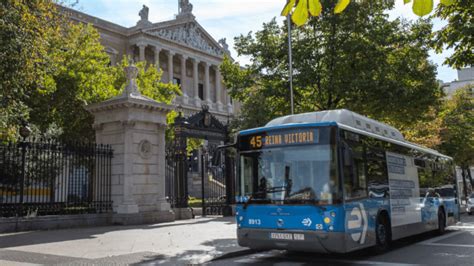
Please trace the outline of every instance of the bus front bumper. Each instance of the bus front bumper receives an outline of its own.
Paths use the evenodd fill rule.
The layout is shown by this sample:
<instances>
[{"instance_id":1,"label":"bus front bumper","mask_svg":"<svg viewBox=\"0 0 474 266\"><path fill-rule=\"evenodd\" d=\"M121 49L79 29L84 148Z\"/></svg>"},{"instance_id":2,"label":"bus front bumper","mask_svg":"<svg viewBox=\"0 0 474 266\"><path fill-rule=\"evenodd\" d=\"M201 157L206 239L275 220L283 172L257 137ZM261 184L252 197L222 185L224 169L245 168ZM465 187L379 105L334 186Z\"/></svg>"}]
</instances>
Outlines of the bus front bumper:
<instances>
[{"instance_id":1,"label":"bus front bumper","mask_svg":"<svg viewBox=\"0 0 474 266\"><path fill-rule=\"evenodd\" d=\"M309 231L285 230L257 229L241 228L237 230L238 244L244 247L248 247L252 249L263 250L275 249L286 250L303 251L323 253L345 253L345 234L341 232Z\"/></svg>"}]
</instances>

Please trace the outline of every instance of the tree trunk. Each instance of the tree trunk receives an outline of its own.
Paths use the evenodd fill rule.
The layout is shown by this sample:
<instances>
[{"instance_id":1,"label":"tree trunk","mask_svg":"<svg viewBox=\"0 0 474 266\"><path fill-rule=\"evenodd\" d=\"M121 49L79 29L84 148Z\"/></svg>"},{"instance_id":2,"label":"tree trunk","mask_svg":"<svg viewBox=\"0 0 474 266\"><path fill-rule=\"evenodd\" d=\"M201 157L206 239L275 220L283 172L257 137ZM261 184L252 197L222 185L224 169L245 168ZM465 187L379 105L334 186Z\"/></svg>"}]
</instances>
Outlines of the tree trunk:
<instances>
[{"instance_id":1,"label":"tree trunk","mask_svg":"<svg viewBox=\"0 0 474 266\"><path fill-rule=\"evenodd\" d=\"M471 189L474 188L474 185L472 176L470 167L468 165L467 170L467 175L469 178L470 183L471 185Z\"/></svg>"},{"instance_id":2,"label":"tree trunk","mask_svg":"<svg viewBox=\"0 0 474 266\"><path fill-rule=\"evenodd\" d=\"M463 166L461 166L461 173L463 182L464 198L466 200L468 199L467 188L466 176L465 171L465 167Z\"/></svg>"}]
</instances>

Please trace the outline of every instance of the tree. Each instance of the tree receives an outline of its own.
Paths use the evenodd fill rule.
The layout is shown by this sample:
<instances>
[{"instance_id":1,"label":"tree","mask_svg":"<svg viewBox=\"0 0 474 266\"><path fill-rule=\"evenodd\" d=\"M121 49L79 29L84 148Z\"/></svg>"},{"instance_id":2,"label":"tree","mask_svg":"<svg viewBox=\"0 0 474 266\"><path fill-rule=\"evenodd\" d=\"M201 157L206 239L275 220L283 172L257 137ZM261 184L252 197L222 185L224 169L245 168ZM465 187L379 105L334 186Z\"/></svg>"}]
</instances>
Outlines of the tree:
<instances>
[{"instance_id":1,"label":"tree","mask_svg":"<svg viewBox=\"0 0 474 266\"><path fill-rule=\"evenodd\" d=\"M454 158L455 163L461 167L463 179L469 178L471 186L474 186L473 180L470 171L469 167L474 164L474 96L473 92L474 86L472 85L456 91L452 98L446 101L443 109L440 115L442 122L440 135L441 139L440 150Z\"/></svg>"},{"instance_id":2,"label":"tree","mask_svg":"<svg viewBox=\"0 0 474 266\"><path fill-rule=\"evenodd\" d=\"M109 66L109 58L99 41L99 34L91 25L71 24L66 33L61 38L61 48L56 51L54 62L57 64L54 71L49 78L54 82L55 88L45 93L40 91L34 95L28 103L32 109L30 122L40 127L41 132L46 131L53 124L61 129L60 138L67 140L94 140L93 116L83 108L88 104L103 101L115 96L123 91L126 79L123 68L129 64L127 58L123 58L122 62L115 66ZM162 73L153 65L147 66L145 62L136 63L138 70L137 84L142 94L160 102L171 103L174 96L181 94L178 86L160 82Z\"/></svg>"},{"instance_id":3,"label":"tree","mask_svg":"<svg viewBox=\"0 0 474 266\"><path fill-rule=\"evenodd\" d=\"M441 137L440 135L442 123L442 119L440 115L440 107L444 103L440 100L439 104L429 108L429 110L416 122L404 125L399 129L402 133L405 139L411 142L433 149L437 149L441 142Z\"/></svg>"},{"instance_id":4,"label":"tree","mask_svg":"<svg viewBox=\"0 0 474 266\"><path fill-rule=\"evenodd\" d=\"M296 25L300 26L306 23L309 17L312 16L318 17L322 12L323 8L327 3L336 14L343 12L347 8L351 2L351 0L341 0L326 2L319 0L288 0L287 3L282 11L281 16L287 16L294 9L292 16L292 20ZM424 16L430 14L433 9L433 0L413 0L412 8L414 13L419 16ZM452 0L440 0L440 6L448 6L452 5L456 1ZM404 4L407 4L411 2L411 0L404 0ZM364 2L360 0L358 0L353 2ZM385 1L393 3L395 1Z\"/></svg>"},{"instance_id":5,"label":"tree","mask_svg":"<svg viewBox=\"0 0 474 266\"><path fill-rule=\"evenodd\" d=\"M55 10L51 1L32 0L28 1L5 0L0 2L0 117L0 138L9 138L15 135L17 130L17 126L21 121L28 118L28 107L25 105L24 101L32 91L38 88L46 89L48 87L47 80L41 79L49 68L48 47L48 39L52 36L59 35L58 24L57 20L53 19Z\"/></svg>"},{"instance_id":6,"label":"tree","mask_svg":"<svg viewBox=\"0 0 474 266\"><path fill-rule=\"evenodd\" d=\"M109 98L118 93L118 89L113 86L115 78L109 65L109 57L103 52L103 48L99 42L99 35L91 25L75 24L65 21L62 28L62 34L49 38L49 49L48 53L51 63L51 70L43 75L43 79L49 82L48 89L39 89L32 91L25 103L31 109L29 122L38 127L40 132L46 131L52 124L61 129L60 134L63 139L74 140L90 139L93 132L91 127L92 117L83 109L86 104L103 100Z\"/></svg>"},{"instance_id":7,"label":"tree","mask_svg":"<svg viewBox=\"0 0 474 266\"><path fill-rule=\"evenodd\" d=\"M418 120L439 97L441 92L435 78L435 66L428 61L429 41L432 26L426 21L422 20L412 24L401 20L389 21L384 11L392 6L381 1L366 3L353 3L351 8L338 15L333 14L328 1L323 1L322 16L311 18L307 24L293 31L293 42L295 111L300 112L345 108L388 122L396 126ZM231 95L243 103L245 126L262 126L252 122L288 114L289 106L287 27L280 27L274 20L263 25L263 29L253 34L242 35L235 39L236 49L239 55L250 56L251 64L244 69L226 59L221 68L227 86ZM259 98L256 107L251 105ZM250 107L260 109L251 111Z\"/></svg>"},{"instance_id":8,"label":"tree","mask_svg":"<svg viewBox=\"0 0 474 266\"><path fill-rule=\"evenodd\" d=\"M473 15L474 5L472 1L468 0L460 0L458 1L453 1L453 4L449 6L439 6L434 15L435 16L447 21L447 25L435 33L434 38L434 46L437 52L439 53L446 49L454 49L454 53L446 59L444 63L454 68L468 67L474 65L474 54L473 56L474 46Z\"/></svg>"},{"instance_id":9,"label":"tree","mask_svg":"<svg viewBox=\"0 0 474 266\"><path fill-rule=\"evenodd\" d=\"M110 98L121 92L125 82L124 66L129 63L125 58L120 65L110 67L110 60L99 41L100 37L94 26L74 23L58 11L56 6L49 1L9 1L1 4L13 9L13 11L4 11L11 15L5 19L9 24L1 29L2 39L0 50L13 53L12 60L8 55L1 57L7 59L0 64L0 70L4 78L1 82L3 97L8 102L1 108L2 114L0 121L3 138L8 134L13 139L21 120L27 120L39 132L43 133L55 129L54 135L65 140L93 140L94 134L92 127L93 117L84 109L85 105ZM136 65L139 69L138 84L142 94L161 102L170 103L176 94L180 93L179 86L161 83L161 72L154 66L140 62ZM22 111L16 116L7 116L15 113L20 106ZM15 40L7 40L2 36L10 37ZM21 51L15 54L13 50Z\"/></svg>"}]
</instances>

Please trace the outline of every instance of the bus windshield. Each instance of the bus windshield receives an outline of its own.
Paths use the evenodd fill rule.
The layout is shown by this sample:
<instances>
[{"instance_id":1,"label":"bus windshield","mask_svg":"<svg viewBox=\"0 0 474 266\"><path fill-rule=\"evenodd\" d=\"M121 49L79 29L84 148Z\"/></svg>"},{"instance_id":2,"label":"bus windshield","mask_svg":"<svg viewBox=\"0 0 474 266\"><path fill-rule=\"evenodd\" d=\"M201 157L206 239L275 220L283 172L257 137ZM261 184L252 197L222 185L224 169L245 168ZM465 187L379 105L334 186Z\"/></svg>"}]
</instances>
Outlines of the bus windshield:
<instances>
[{"instance_id":1,"label":"bus windshield","mask_svg":"<svg viewBox=\"0 0 474 266\"><path fill-rule=\"evenodd\" d=\"M339 186L337 171L336 153L335 145L329 144L321 145L304 145L266 149L250 152L240 154L240 195L248 197L252 203L272 203L287 204L310 203L320 205L331 204L340 199Z\"/></svg>"}]
</instances>

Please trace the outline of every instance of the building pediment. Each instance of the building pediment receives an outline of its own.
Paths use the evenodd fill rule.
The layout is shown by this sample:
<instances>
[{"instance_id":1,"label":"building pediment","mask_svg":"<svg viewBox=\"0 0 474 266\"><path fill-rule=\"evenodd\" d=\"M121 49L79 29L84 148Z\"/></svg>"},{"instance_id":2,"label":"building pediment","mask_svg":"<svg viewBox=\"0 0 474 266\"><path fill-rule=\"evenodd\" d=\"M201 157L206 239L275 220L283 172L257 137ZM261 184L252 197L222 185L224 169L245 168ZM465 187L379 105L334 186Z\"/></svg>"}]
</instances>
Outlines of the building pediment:
<instances>
[{"instance_id":1,"label":"building pediment","mask_svg":"<svg viewBox=\"0 0 474 266\"><path fill-rule=\"evenodd\" d=\"M198 23L193 21L161 28L155 28L145 30L145 33L162 38L168 40L173 41L186 46L199 50L212 55L222 57L226 51L220 44L208 36L208 35L201 27Z\"/></svg>"}]
</instances>

